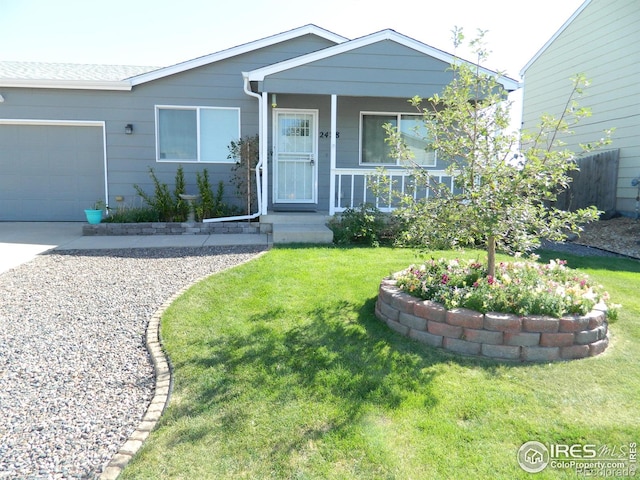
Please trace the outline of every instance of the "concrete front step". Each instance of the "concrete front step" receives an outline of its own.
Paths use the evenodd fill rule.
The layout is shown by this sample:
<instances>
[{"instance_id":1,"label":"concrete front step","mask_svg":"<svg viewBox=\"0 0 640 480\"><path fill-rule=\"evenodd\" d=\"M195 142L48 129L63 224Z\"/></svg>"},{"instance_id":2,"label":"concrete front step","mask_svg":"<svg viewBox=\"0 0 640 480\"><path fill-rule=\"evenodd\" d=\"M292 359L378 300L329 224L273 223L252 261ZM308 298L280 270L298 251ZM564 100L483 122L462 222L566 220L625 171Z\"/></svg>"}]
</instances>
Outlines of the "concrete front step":
<instances>
[{"instance_id":1,"label":"concrete front step","mask_svg":"<svg viewBox=\"0 0 640 480\"><path fill-rule=\"evenodd\" d=\"M332 243L333 239L333 233L325 224L299 224L277 223L272 225L272 240L274 244L293 243Z\"/></svg>"},{"instance_id":2,"label":"concrete front step","mask_svg":"<svg viewBox=\"0 0 640 480\"><path fill-rule=\"evenodd\" d=\"M260 232L270 234L274 244L283 243L332 243L333 239L333 232L326 226L331 217L327 212L276 212L260 216Z\"/></svg>"},{"instance_id":3,"label":"concrete front step","mask_svg":"<svg viewBox=\"0 0 640 480\"><path fill-rule=\"evenodd\" d=\"M290 212L288 213L270 213L266 215L262 215L260 218L260 224L293 224L312 225L317 224L325 226L331 217L328 213L318 213L296 212Z\"/></svg>"}]
</instances>

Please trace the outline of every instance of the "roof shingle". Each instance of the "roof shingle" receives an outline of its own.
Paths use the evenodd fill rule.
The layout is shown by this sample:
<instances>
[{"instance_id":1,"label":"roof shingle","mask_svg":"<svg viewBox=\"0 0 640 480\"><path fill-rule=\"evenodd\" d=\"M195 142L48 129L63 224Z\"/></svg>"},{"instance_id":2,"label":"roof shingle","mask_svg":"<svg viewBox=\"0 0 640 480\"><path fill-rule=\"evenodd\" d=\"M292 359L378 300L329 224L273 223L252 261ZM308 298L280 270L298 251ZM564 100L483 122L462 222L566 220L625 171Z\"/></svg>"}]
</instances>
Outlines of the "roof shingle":
<instances>
[{"instance_id":1,"label":"roof shingle","mask_svg":"<svg viewBox=\"0 0 640 480\"><path fill-rule=\"evenodd\" d=\"M86 64L58 63L0 61L0 79L40 80L81 81L115 82L125 80L135 76L156 70L160 67L142 66L108 65Z\"/></svg>"}]
</instances>

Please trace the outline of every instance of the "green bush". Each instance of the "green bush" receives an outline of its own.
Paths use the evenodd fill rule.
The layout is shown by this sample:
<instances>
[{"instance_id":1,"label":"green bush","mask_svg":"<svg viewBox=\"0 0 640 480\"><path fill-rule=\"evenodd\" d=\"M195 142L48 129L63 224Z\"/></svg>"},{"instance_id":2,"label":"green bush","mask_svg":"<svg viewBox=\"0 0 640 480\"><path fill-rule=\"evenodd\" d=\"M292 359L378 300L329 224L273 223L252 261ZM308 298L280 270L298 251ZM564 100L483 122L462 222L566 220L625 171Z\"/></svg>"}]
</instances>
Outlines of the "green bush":
<instances>
[{"instance_id":1,"label":"green bush","mask_svg":"<svg viewBox=\"0 0 640 480\"><path fill-rule=\"evenodd\" d=\"M150 207L126 207L122 206L114 210L110 209L107 217L103 219L103 223L134 223L159 222L159 215L157 211Z\"/></svg>"},{"instance_id":2,"label":"green bush","mask_svg":"<svg viewBox=\"0 0 640 480\"><path fill-rule=\"evenodd\" d=\"M134 189L146 204L146 208L123 208L112 214L108 221L113 223L118 222L124 223L156 221L165 222L183 222L187 220L190 206L188 202L182 199L180 195L186 193L186 184L183 167L179 166L176 172L173 193L168 185L159 181L153 169L149 167L149 174L154 186L154 195L147 194L139 185L135 184ZM200 200L195 206L195 215L198 222L206 218L213 218L237 215L239 211L237 207L226 204L223 200L225 187L223 181L218 182L216 190L212 188L208 172L205 168L202 173L196 171L196 181Z\"/></svg>"},{"instance_id":3,"label":"green bush","mask_svg":"<svg viewBox=\"0 0 640 480\"><path fill-rule=\"evenodd\" d=\"M392 217L387 216L374 206L368 203L362 205L358 208L348 208L339 216L333 218L328 225L334 234L334 243L339 245L350 244L360 244L372 246L378 246L382 244L389 244L393 243L397 234L395 222Z\"/></svg>"},{"instance_id":4,"label":"green bush","mask_svg":"<svg viewBox=\"0 0 640 480\"><path fill-rule=\"evenodd\" d=\"M213 190L210 182L208 170L204 169L202 173L197 172L196 177L200 201L195 207L196 217L200 221L206 218L215 218L234 215L238 213L238 208L226 204L223 200L224 194L224 181L219 181L215 193Z\"/></svg>"},{"instance_id":5,"label":"green bush","mask_svg":"<svg viewBox=\"0 0 640 480\"><path fill-rule=\"evenodd\" d=\"M138 194L149 207L157 212L158 216L158 221L169 222L181 222L186 220L188 212L188 205L178 195L185 192L185 187L184 174L181 166L177 169L174 193L171 193L167 184L160 182L152 168L149 166L149 173L154 185L154 195L149 195L138 185L134 183L134 188Z\"/></svg>"},{"instance_id":6,"label":"green bush","mask_svg":"<svg viewBox=\"0 0 640 480\"><path fill-rule=\"evenodd\" d=\"M174 197L176 213L175 217L177 221L183 221L188 218L190 206L188 202L184 200L179 196L186 193L186 183L184 177L184 171L182 166L179 166L176 172L175 180Z\"/></svg>"}]
</instances>

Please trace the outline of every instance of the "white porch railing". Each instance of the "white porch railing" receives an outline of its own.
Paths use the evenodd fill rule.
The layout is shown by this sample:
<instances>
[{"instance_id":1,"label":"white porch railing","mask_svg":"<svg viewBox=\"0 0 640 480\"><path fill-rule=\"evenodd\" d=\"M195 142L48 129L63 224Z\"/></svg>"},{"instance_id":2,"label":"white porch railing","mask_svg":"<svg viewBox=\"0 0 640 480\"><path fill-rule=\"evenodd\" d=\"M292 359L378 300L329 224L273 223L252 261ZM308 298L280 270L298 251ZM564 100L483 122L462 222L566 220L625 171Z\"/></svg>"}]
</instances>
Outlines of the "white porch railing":
<instances>
[{"instance_id":1,"label":"white porch railing","mask_svg":"<svg viewBox=\"0 0 640 480\"><path fill-rule=\"evenodd\" d=\"M391 212L397 205L391 192L384 198L377 197L372 190L370 181L380 177L381 173L377 169L343 168L334 168L331 173L334 182L335 188L330 209L331 214L342 212L349 208L354 208L366 203L370 203L383 212ZM388 184L393 186L393 192L404 194L411 193L415 199L429 198L432 193L430 187L424 186L416 187L410 171L398 169L387 169L383 175L388 178ZM453 193L454 187L454 177L442 170L431 170L429 171L436 183L446 185Z\"/></svg>"}]
</instances>

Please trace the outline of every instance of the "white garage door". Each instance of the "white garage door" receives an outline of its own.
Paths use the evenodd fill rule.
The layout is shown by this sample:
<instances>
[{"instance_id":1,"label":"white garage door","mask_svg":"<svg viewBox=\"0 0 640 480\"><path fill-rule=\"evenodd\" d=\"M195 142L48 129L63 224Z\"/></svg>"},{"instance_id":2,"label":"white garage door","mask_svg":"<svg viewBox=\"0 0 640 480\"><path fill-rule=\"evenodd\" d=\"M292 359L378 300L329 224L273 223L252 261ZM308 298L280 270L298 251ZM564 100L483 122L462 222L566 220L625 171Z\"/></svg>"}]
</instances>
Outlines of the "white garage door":
<instances>
[{"instance_id":1,"label":"white garage door","mask_svg":"<svg viewBox=\"0 0 640 480\"><path fill-rule=\"evenodd\" d=\"M83 210L92 206L95 201L105 198L103 125L99 123L75 124L16 124L1 122L0 127L0 221L81 221L85 219Z\"/></svg>"}]
</instances>

